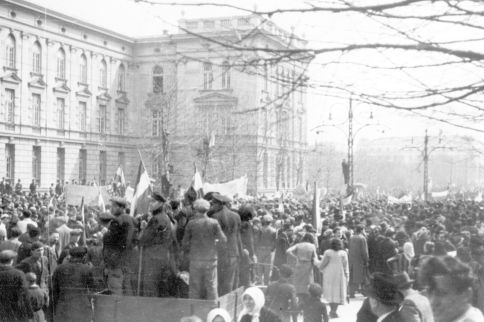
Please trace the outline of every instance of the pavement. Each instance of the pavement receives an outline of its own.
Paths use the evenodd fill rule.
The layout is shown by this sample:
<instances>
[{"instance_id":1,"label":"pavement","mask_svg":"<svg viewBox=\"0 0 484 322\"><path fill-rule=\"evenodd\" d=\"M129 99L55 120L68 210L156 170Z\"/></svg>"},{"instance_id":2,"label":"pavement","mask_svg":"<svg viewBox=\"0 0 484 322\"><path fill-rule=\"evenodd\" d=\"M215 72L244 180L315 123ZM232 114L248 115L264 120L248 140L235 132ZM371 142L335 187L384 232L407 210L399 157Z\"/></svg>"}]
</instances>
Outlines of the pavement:
<instances>
[{"instance_id":1,"label":"pavement","mask_svg":"<svg viewBox=\"0 0 484 322\"><path fill-rule=\"evenodd\" d=\"M335 318L331 319L330 317L330 322L352 322L356 321L356 317L357 313L361 307L365 297L360 294L358 294L354 297L356 298L350 299L350 304L346 303L345 305L340 305L338 308L337 312L339 316L338 318ZM327 305L328 315L329 313L329 305Z\"/></svg>"}]
</instances>

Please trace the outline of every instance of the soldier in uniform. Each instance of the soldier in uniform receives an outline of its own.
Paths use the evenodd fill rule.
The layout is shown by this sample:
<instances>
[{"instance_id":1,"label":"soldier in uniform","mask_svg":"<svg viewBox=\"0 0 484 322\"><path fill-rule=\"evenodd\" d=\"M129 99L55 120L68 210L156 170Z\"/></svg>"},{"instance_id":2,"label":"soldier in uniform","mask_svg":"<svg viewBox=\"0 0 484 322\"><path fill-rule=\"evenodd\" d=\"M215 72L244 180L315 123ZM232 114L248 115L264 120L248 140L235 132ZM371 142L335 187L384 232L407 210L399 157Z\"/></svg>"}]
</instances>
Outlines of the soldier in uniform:
<instances>
[{"instance_id":1,"label":"soldier in uniform","mask_svg":"<svg viewBox=\"0 0 484 322\"><path fill-rule=\"evenodd\" d=\"M175 271L175 265L173 249L174 237L173 227L170 219L164 209L165 198L161 194L154 192L152 196L152 201L150 205L152 216L145 229L142 233L139 240L139 244L142 248L141 295L155 297L168 297L170 290L169 283Z\"/></svg>"},{"instance_id":2,"label":"soldier in uniform","mask_svg":"<svg viewBox=\"0 0 484 322\"><path fill-rule=\"evenodd\" d=\"M227 238L227 243L218 243L218 289L219 295L224 295L230 292L236 288L238 283L238 267L243 248L240 234L241 222L240 216L228 209L227 205L230 201L230 199L219 194L213 194L212 199L212 217L218 221L221 227L223 232Z\"/></svg>"},{"instance_id":3,"label":"soldier in uniform","mask_svg":"<svg viewBox=\"0 0 484 322\"><path fill-rule=\"evenodd\" d=\"M104 236L103 243L103 250L104 262L106 267L107 285L114 295L123 295L123 287L125 293L129 294L133 293L130 281L126 274L128 273L129 259L128 257L131 252L135 229L133 219L125 213L126 205L126 201L122 198L113 198L111 201L111 213L114 217L110 222L108 230Z\"/></svg>"}]
</instances>

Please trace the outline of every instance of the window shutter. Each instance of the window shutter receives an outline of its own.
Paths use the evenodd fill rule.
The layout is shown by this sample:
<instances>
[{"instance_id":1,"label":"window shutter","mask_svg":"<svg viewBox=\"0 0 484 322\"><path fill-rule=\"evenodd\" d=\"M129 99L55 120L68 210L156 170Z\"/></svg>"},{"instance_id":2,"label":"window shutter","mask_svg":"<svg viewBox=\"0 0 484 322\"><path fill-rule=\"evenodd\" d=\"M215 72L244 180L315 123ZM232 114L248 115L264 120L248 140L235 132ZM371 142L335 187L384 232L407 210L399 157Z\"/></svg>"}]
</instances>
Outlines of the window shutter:
<instances>
[{"instance_id":1,"label":"window shutter","mask_svg":"<svg viewBox=\"0 0 484 322\"><path fill-rule=\"evenodd\" d=\"M106 114L105 129L105 133L108 134L110 133L111 115L111 104L106 104Z\"/></svg>"},{"instance_id":2,"label":"window shutter","mask_svg":"<svg viewBox=\"0 0 484 322\"><path fill-rule=\"evenodd\" d=\"M1 91L0 102L0 120L5 121L6 121L6 115L5 111L6 107L5 98L5 90Z\"/></svg>"},{"instance_id":3,"label":"window shutter","mask_svg":"<svg viewBox=\"0 0 484 322\"><path fill-rule=\"evenodd\" d=\"M52 109L50 112L52 123L48 125L49 127L58 129L58 116L57 103L57 99L56 97L53 101L52 105Z\"/></svg>"},{"instance_id":4,"label":"window shutter","mask_svg":"<svg viewBox=\"0 0 484 322\"><path fill-rule=\"evenodd\" d=\"M34 115L33 101L34 103L33 99L32 94L30 95L28 99L28 105L27 103L28 108L27 115L27 124L32 125L34 125L34 118L33 113Z\"/></svg>"}]
</instances>

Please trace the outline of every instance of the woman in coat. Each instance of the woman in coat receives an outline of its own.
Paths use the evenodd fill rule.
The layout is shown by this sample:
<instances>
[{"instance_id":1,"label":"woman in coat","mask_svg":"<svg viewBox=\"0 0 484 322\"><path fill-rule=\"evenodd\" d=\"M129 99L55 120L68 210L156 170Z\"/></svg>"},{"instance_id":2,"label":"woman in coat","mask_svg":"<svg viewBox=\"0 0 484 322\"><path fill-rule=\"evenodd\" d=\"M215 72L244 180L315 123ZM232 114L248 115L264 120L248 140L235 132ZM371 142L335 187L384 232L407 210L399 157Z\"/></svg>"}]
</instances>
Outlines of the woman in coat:
<instances>
[{"instance_id":1,"label":"woman in coat","mask_svg":"<svg viewBox=\"0 0 484 322\"><path fill-rule=\"evenodd\" d=\"M319 265L319 267L323 274L323 296L330 305L330 318L337 318L337 308L339 304L344 304L347 297L347 289L349 278L349 274L348 259L346 251L343 250L343 242L339 238L334 238L331 242L331 248L324 253L323 258Z\"/></svg>"},{"instance_id":2,"label":"woman in coat","mask_svg":"<svg viewBox=\"0 0 484 322\"><path fill-rule=\"evenodd\" d=\"M242 298L243 304L243 308L240 314L239 322L281 322L280 318L273 312L264 306L265 302L265 297L263 292L257 287L250 287L243 292Z\"/></svg>"},{"instance_id":3,"label":"woman in coat","mask_svg":"<svg viewBox=\"0 0 484 322\"><path fill-rule=\"evenodd\" d=\"M293 285L295 286L297 295L299 296L300 300L304 300L308 294L308 288L310 284L314 282L313 264L317 259L316 246L315 248L313 237L310 233L306 233L302 238L300 242L294 245L287 250L287 254L296 259L296 263L294 268L293 281Z\"/></svg>"}]
</instances>

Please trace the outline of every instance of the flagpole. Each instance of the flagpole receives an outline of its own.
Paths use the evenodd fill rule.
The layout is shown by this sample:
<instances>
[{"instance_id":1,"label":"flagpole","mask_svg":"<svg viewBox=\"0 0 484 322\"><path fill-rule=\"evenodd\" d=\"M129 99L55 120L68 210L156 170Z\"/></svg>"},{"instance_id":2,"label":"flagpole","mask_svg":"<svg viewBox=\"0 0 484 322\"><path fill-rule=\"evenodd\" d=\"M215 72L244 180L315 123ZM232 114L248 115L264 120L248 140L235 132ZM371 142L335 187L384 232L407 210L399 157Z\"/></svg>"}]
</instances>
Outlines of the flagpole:
<instances>
[{"instance_id":1,"label":"flagpole","mask_svg":"<svg viewBox=\"0 0 484 322\"><path fill-rule=\"evenodd\" d=\"M141 282L142 267L143 255L143 247L139 245L138 244L139 251L139 255L138 272L137 291L137 296L140 296ZM146 171L146 168L141 154L139 149L137 149L140 159L142 165L144 170ZM137 186L135 186L135 189L133 195L133 201L135 201L136 194L137 190ZM132 204L131 207L133 206Z\"/></svg>"},{"instance_id":2,"label":"flagpole","mask_svg":"<svg viewBox=\"0 0 484 322\"><path fill-rule=\"evenodd\" d=\"M86 247L87 247L87 242L86 229L87 227L85 218L84 201L84 197L82 197L81 204L81 211L83 223L84 228L83 231L83 246Z\"/></svg>"}]
</instances>

